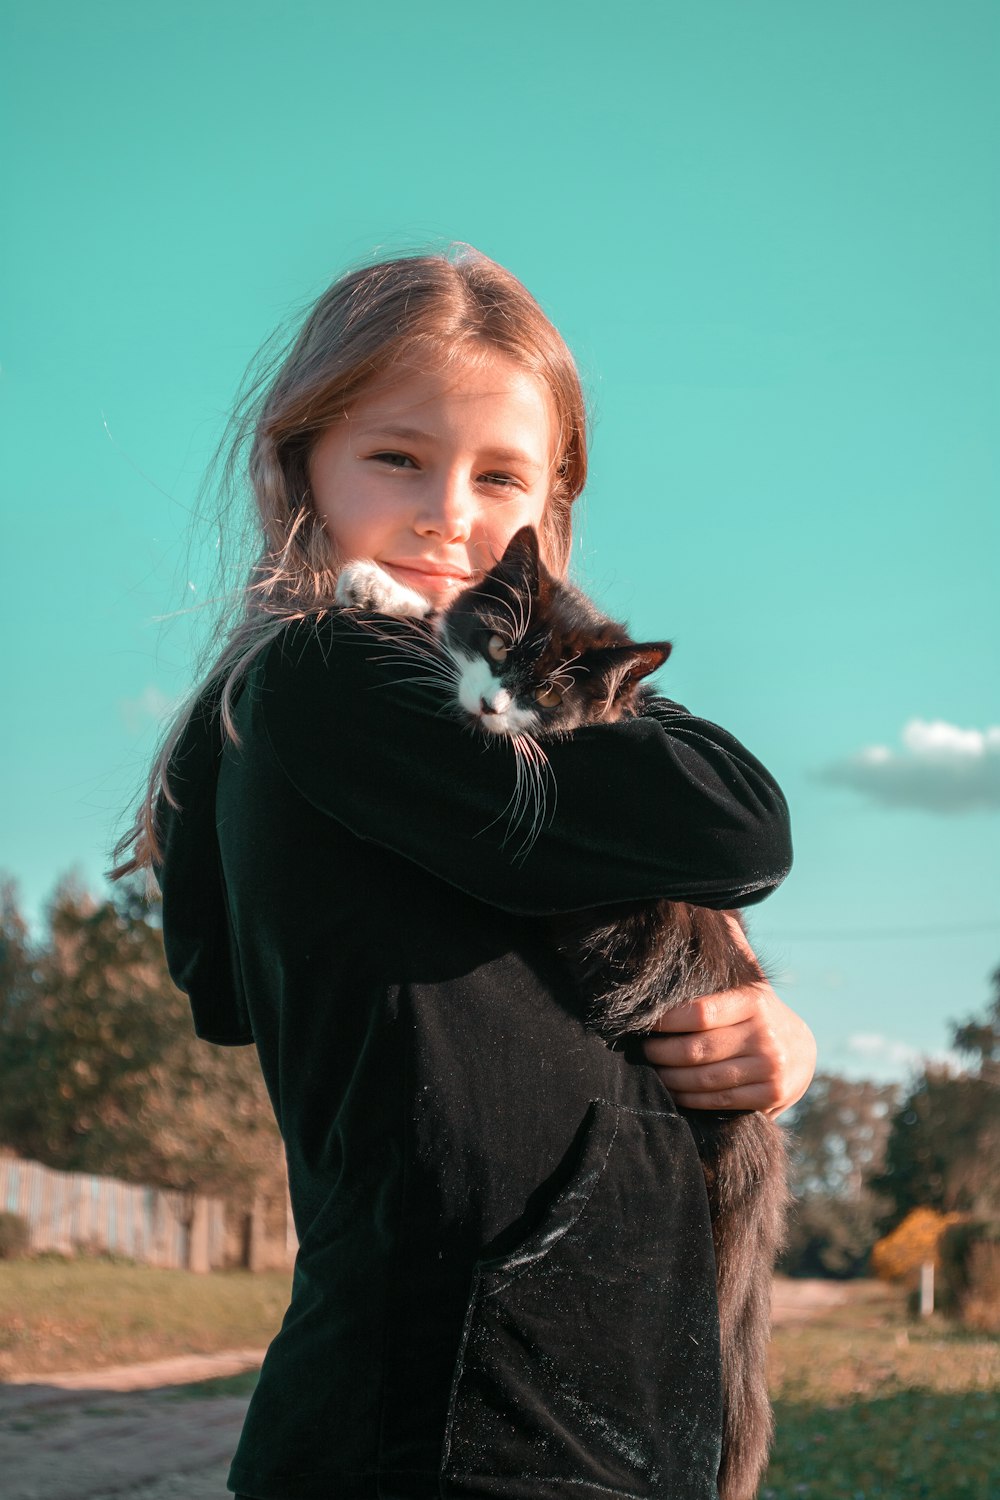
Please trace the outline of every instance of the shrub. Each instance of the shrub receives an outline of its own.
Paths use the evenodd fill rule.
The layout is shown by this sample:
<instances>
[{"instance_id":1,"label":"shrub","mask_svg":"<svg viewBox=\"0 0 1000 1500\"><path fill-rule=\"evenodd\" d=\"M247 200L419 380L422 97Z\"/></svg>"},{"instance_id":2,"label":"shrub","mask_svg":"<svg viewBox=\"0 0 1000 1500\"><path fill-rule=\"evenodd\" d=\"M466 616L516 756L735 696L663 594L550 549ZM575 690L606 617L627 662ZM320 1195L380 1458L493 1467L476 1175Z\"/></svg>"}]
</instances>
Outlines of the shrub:
<instances>
[{"instance_id":1,"label":"shrub","mask_svg":"<svg viewBox=\"0 0 1000 1500\"><path fill-rule=\"evenodd\" d=\"M0 1213L0 1259L10 1259L19 1258L27 1254L30 1242L30 1234L28 1222L17 1214L4 1211Z\"/></svg>"},{"instance_id":2,"label":"shrub","mask_svg":"<svg viewBox=\"0 0 1000 1500\"><path fill-rule=\"evenodd\" d=\"M907 1278L916 1273L923 1262L941 1263L940 1244L945 1234L958 1225L963 1216L956 1213L944 1214L930 1207L918 1207L911 1210L898 1226L874 1245L871 1254L871 1265L877 1277L888 1280Z\"/></svg>"},{"instance_id":3,"label":"shrub","mask_svg":"<svg viewBox=\"0 0 1000 1500\"><path fill-rule=\"evenodd\" d=\"M1000 1332L1000 1222L993 1220L969 1220L951 1226L942 1237L940 1244L941 1269L941 1304L944 1309L959 1316L967 1326L987 1332Z\"/></svg>"},{"instance_id":4,"label":"shrub","mask_svg":"<svg viewBox=\"0 0 1000 1500\"><path fill-rule=\"evenodd\" d=\"M867 1194L857 1201L827 1193L808 1193L794 1203L789 1220L788 1241L777 1268L784 1274L793 1277L812 1277L846 1279L864 1275L876 1233L874 1226L877 1217L874 1198Z\"/></svg>"}]
</instances>

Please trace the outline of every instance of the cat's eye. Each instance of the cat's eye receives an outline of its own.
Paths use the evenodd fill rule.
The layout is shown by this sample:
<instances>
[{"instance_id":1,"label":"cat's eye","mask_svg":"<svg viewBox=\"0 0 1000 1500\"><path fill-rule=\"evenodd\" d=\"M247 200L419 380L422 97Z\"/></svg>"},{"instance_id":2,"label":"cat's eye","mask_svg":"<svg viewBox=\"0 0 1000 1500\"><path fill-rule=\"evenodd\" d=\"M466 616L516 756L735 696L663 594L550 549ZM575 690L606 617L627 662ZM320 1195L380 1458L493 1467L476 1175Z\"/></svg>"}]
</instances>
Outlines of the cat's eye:
<instances>
[{"instance_id":1,"label":"cat's eye","mask_svg":"<svg viewBox=\"0 0 1000 1500\"><path fill-rule=\"evenodd\" d=\"M534 697L541 707L551 708L558 706L562 699L562 691L552 684L546 683L538 686L535 690Z\"/></svg>"},{"instance_id":2,"label":"cat's eye","mask_svg":"<svg viewBox=\"0 0 1000 1500\"><path fill-rule=\"evenodd\" d=\"M509 648L507 644L500 635L494 634L490 638L487 644L487 650L490 657L497 662L503 662L508 656Z\"/></svg>"}]
</instances>

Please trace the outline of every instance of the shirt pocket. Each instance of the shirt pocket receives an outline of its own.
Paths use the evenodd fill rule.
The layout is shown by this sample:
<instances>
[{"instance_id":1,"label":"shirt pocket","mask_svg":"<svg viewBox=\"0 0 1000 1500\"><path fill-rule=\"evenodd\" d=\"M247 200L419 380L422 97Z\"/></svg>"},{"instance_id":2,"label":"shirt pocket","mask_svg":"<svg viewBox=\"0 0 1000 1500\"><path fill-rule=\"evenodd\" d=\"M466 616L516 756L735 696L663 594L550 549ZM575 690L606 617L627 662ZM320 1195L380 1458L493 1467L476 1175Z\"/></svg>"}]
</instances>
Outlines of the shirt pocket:
<instances>
[{"instance_id":1,"label":"shirt pocket","mask_svg":"<svg viewBox=\"0 0 1000 1500\"><path fill-rule=\"evenodd\" d=\"M596 1099L589 1104L577 1167L536 1228L512 1252L475 1266L460 1350L452 1383L441 1464L442 1494L447 1497L591 1497L601 1491L643 1499L714 1500L721 1447L721 1380L714 1254L704 1176L689 1128L676 1113L633 1109Z\"/></svg>"}]
</instances>

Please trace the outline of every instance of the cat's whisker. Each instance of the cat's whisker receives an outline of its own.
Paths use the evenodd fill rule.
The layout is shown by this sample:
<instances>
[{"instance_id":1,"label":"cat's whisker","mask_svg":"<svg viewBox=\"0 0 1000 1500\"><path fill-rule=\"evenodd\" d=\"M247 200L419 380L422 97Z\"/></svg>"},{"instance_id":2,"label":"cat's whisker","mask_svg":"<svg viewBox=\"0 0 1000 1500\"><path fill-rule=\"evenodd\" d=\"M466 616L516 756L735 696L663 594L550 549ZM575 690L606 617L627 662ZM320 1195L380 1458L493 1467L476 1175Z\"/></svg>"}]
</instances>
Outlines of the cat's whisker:
<instances>
[{"instance_id":1,"label":"cat's whisker","mask_svg":"<svg viewBox=\"0 0 1000 1500\"><path fill-rule=\"evenodd\" d=\"M405 659L430 663L441 663L442 659L438 653L428 653L418 650L395 650L388 651L381 655L370 657L372 661L381 662Z\"/></svg>"},{"instance_id":2,"label":"cat's whisker","mask_svg":"<svg viewBox=\"0 0 1000 1500\"><path fill-rule=\"evenodd\" d=\"M490 595L491 602L508 612L512 627L512 640L515 645L523 640L527 630L528 616L525 600L521 592L506 580L496 578L492 581L509 591L517 607L516 613L508 601ZM486 598L484 591L477 590L476 592Z\"/></svg>"},{"instance_id":3,"label":"cat's whisker","mask_svg":"<svg viewBox=\"0 0 1000 1500\"><path fill-rule=\"evenodd\" d=\"M503 584L510 592L517 607L517 617L514 638L515 644L523 640L527 630L528 616L525 597L521 591L505 580L496 580Z\"/></svg>"},{"instance_id":4,"label":"cat's whisker","mask_svg":"<svg viewBox=\"0 0 1000 1500\"><path fill-rule=\"evenodd\" d=\"M509 627L512 643L516 645L523 637L524 629L523 617L516 615L509 602L501 598L495 598L489 595L491 604L509 623ZM477 590L473 593L487 597L484 591Z\"/></svg>"},{"instance_id":5,"label":"cat's whisker","mask_svg":"<svg viewBox=\"0 0 1000 1500\"><path fill-rule=\"evenodd\" d=\"M421 676L417 675L408 677L400 677L393 679L389 679L372 685L377 688L395 687L395 686L411 684L426 684L430 679L426 676Z\"/></svg>"},{"instance_id":6,"label":"cat's whisker","mask_svg":"<svg viewBox=\"0 0 1000 1500\"><path fill-rule=\"evenodd\" d=\"M458 673L453 662L445 660L438 656L426 656L421 653L397 652L369 658L374 662L387 666L398 665L413 665L432 671L444 678L458 681Z\"/></svg>"},{"instance_id":7,"label":"cat's whisker","mask_svg":"<svg viewBox=\"0 0 1000 1500\"><path fill-rule=\"evenodd\" d=\"M381 656L369 658L373 661L388 665L408 663L423 666L434 669L440 675L457 680L458 674L456 666L450 659L446 660L436 655L427 655L417 652L404 652L400 653L387 653Z\"/></svg>"},{"instance_id":8,"label":"cat's whisker","mask_svg":"<svg viewBox=\"0 0 1000 1500\"><path fill-rule=\"evenodd\" d=\"M578 675L587 675L588 669L582 665L578 666L573 665L581 660L582 653L578 653L562 662L557 672L552 680L557 683L566 691L572 688Z\"/></svg>"},{"instance_id":9,"label":"cat's whisker","mask_svg":"<svg viewBox=\"0 0 1000 1500\"><path fill-rule=\"evenodd\" d=\"M523 862L546 823L551 820L555 810L555 795L550 810L548 794L550 789L556 794L555 782L548 759L538 742L526 731L510 737L515 752L516 780L516 800L504 844L513 836L526 816L530 814L529 826L513 857L515 863Z\"/></svg>"},{"instance_id":10,"label":"cat's whisker","mask_svg":"<svg viewBox=\"0 0 1000 1500\"><path fill-rule=\"evenodd\" d=\"M455 664L449 656L443 656L439 651L420 643L393 641L384 643L391 648L381 655L370 657L372 661L387 663L407 661L425 664L445 673L455 670Z\"/></svg>"},{"instance_id":11,"label":"cat's whisker","mask_svg":"<svg viewBox=\"0 0 1000 1500\"><path fill-rule=\"evenodd\" d=\"M511 829L520 821L523 778L521 760L515 750L515 786L510 799L501 812L482 829L477 837L486 832L509 814L508 823L508 831L501 843L501 847L505 847L511 833ZM512 737L511 741L512 745L516 737Z\"/></svg>"},{"instance_id":12,"label":"cat's whisker","mask_svg":"<svg viewBox=\"0 0 1000 1500\"><path fill-rule=\"evenodd\" d=\"M408 644L403 648L390 650L369 659L386 667L397 667L409 669L412 675L384 680L376 685L384 687L404 683L435 683L447 693L452 693L458 681L458 674L452 662L441 657L438 653L426 652L421 649L410 649Z\"/></svg>"},{"instance_id":13,"label":"cat's whisker","mask_svg":"<svg viewBox=\"0 0 1000 1500\"><path fill-rule=\"evenodd\" d=\"M440 652L429 643L420 641L391 640L387 639L379 643L393 650L404 652L409 655L429 660L440 660Z\"/></svg>"}]
</instances>

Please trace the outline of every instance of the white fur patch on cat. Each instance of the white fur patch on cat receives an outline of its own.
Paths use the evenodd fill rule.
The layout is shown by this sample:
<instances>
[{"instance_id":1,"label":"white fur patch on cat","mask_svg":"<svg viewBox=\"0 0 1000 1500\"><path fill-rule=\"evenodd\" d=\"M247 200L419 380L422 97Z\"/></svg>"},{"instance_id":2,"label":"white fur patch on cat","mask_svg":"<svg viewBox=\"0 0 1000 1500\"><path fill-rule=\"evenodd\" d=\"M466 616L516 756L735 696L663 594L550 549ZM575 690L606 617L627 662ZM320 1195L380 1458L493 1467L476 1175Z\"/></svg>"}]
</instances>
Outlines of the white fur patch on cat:
<instances>
[{"instance_id":1,"label":"white fur patch on cat","mask_svg":"<svg viewBox=\"0 0 1000 1500\"><path fill-rule=\"evenodd\" d=\"M460 672L454 693L462 709L478 719L482 728L489 733L513 736L538 727L538 716L535 712L518 707L511 694L496 677L486 659L454 650L444 644Z\"/></svg>"},{"instance_id":2,"label":"white fur patch on cat","mask_svg":"<svg viewBox=\"0 0 1000 1500\"><path fill-rule=\"evenodd\" d=\"M432 606L422 595L397 582L375 562L362 559L347 563L338 576L335 593L336 602L343 607L364 609L400 617L424 618L431 612Z\"/></svg>"}]
</instances>

